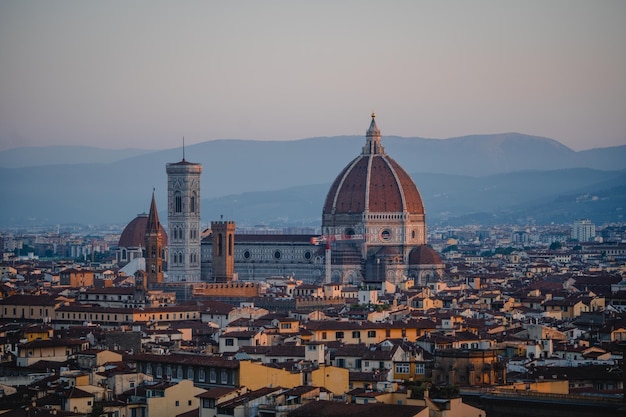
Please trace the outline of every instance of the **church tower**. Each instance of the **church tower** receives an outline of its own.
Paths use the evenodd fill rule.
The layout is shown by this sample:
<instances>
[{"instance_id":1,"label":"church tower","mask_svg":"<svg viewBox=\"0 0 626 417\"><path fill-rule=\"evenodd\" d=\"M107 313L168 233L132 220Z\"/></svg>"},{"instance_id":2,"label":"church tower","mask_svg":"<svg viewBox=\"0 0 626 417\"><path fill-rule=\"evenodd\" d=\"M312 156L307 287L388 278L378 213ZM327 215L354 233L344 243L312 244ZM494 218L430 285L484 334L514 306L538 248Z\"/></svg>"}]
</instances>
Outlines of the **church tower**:
<instances>
[{"instance_id":1,"label":"church tower","mask_svg":"<svg viewBox=\"0 0 626 417\"><path fill-rule=\"evenodd\" d=\"M145 250L146 274L146 284L149 289L152 284L163 282L163 267L162 262L163 240L156 204L155 197L153 191L152 199L145 232Z\"/></svg>"},{"instance_id":2,"label":"church tower","mask_svg":"<svg viewBox=\"0 0 626 417\"><path fill-rule=\"evenodd\" d=\"M229 282L233 280L234 274L234 248L235 222L230 221L211 222L211 229L213 237L212 270L212 277L215 282Z\"/></svg>"},{"instance_id":3,"label":"church tower","mask_svg":"<svg viewBox=\"0 0 626 417\"><path fill-rule=\"evenodd\" d=\"M202 164L186 162L183 155L183 160L176 163L167 163L166 168L168 179L168 239L169 247L168 282L200 282L201 272L200 246L201 242L200 213L200 178L202 170Z\"/></svg>"}]
</instances>

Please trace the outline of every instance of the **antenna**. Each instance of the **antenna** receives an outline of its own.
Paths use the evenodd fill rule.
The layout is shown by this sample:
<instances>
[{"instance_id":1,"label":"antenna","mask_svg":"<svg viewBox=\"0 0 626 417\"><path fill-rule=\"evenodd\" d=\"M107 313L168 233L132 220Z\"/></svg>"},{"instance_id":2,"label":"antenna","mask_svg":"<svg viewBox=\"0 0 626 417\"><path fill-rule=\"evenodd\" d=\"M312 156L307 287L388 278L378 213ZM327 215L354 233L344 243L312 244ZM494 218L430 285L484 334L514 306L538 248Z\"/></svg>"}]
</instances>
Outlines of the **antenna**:
<instances>
[{"instance_id":1,"label":"antenna","mask_svg":"<svg viewBox=\"0 0 626 417\"><path fill-rule=\"evenodd\" d=\"M185 150L184 135L182 141L183 142L182 147L183 157L183 161L185 161Z\"/></svg>"}]
</instances>

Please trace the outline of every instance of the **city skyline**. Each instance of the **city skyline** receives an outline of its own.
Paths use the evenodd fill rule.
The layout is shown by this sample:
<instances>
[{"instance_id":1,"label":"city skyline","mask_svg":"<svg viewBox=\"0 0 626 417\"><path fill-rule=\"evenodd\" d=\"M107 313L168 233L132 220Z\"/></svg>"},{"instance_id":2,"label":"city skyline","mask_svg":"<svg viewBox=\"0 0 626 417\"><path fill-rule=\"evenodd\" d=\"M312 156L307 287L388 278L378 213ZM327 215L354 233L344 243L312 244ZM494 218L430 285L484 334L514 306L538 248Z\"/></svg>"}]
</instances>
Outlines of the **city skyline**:
<instances>
[{"instance_id":1,"label":"city skyline","mask_svg":"<svg viewBox=\"0 0 626 417\"><path fill-rule=\"evenodd\" d=\"M622 116L626 103L626 55L622 43L626 35L626 3L607 1L596 3L563 1L511 3L483 1L469 3L451 2L355 2L300 4L281 2L223 4L210 2L159 3L135 2L80 3L61 1L52 3L32 2L4 2L0 7L0 58L4 65L0 77L0 150L23 146L84 145L112 148L170 149L180 145L183 135L187 145L217 139L289 140L320 136L361 135L362 118L373 110L384 119L385 135L445 138L475 134L516 132L552 138L575 150L626 145L626 125Z\"/></svg>"}]
</instances>

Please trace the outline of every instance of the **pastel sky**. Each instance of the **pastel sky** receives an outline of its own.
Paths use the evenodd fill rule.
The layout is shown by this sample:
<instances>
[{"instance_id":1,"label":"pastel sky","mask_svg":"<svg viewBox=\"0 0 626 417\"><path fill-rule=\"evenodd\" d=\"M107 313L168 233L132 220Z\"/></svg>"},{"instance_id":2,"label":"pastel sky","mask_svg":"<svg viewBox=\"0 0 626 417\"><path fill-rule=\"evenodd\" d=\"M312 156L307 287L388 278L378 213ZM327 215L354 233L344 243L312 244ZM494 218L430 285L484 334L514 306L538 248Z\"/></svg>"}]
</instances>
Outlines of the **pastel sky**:
<instances>
[{"instance_id":1,"label":"pastel sky","mask_svg":"<svg viewBox=\"0 0 626 417\"><path fill-rule=\"evenodd\" d=\"M63 145L91 145L100 147L161 149L179 147L183 136L187 144L219 139L285 140L319 136L364 134L374 109L383 135L444 138L474 134L517 132L553 138L575 150L626 144L626 0L426 1L292 1L131 1L1 0L0 5L0 150L22 146Z\"/></svg>"}]
</instances>

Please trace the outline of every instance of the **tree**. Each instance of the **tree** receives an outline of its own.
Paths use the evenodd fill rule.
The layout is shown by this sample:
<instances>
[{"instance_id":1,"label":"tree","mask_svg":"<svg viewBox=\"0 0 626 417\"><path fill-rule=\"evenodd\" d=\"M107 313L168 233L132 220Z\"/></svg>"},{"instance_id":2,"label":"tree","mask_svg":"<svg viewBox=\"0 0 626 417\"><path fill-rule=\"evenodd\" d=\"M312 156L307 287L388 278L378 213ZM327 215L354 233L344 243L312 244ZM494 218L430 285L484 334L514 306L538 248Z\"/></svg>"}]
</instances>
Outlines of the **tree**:
<instances>
[{"instance_id":1,"label":"tree","mask_svg":"<svg viewBox=\"0 0 626 417\"><path fill-rule=\"evenodd\" d=\"M552 242L549 248L549 249L554 251L555 250L559 250L563 247L562 246L561 242L557 241L553 242Z\"/></svg>"},{"instance_id":2,"label":"tree","mask_svg":"<svg viewBox=\"0 0 626 417\"><path fill-rule=\"evenodd\" d=\"M86 417L102 417L104 414L104 407L102 403L103 402L95 401L91 411Z\"/></svg>"}]
</instances>

